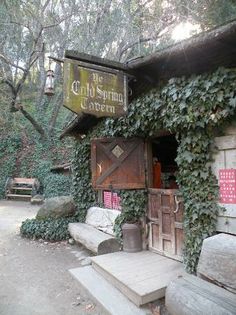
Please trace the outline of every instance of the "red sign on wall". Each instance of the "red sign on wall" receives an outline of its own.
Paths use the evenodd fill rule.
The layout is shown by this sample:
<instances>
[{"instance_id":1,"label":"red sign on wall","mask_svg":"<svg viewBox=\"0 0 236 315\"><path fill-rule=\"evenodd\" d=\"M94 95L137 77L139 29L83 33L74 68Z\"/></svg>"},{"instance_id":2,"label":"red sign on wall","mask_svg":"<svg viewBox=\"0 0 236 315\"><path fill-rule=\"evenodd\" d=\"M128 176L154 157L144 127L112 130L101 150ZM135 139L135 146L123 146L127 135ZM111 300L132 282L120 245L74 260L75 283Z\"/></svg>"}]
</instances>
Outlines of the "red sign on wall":
<instances>
[{"instance_id":1,"label":"red sign on wall","mask_svg":"<svg viewBox=\"0 0 236 315\"><path fill-rule=\"evenodd\" d=\"M117 193L114 193L110 191L104 191L104 206L107 208L112 209L121 210L120 199L121 199L118 195Z\"/></svg>"},{"instance_id":2,"label":"red sign on wall","mask_svg":"<svg viewBox=\"0 0 236 315\"><path fill-rule=\"evenodd\" d=\"M236 204L236 169L221 169L219 172L219 176L220 196L220 203L231 204Z\"/></svg>"}]
</instances>

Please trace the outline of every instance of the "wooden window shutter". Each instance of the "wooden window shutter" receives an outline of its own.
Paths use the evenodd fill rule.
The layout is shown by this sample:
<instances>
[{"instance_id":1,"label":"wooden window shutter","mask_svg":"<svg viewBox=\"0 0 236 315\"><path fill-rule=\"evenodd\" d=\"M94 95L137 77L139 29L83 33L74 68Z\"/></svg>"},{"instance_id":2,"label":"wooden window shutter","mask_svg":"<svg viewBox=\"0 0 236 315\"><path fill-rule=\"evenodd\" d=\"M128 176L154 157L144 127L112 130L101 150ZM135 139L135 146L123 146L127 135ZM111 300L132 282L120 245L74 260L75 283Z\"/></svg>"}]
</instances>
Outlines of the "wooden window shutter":
<instances>
[{"instance_id":1,"label":"wooden window shutter","mask_svg":"<svg viewBox=\"0 0 236 315\"><path fill-rule=\"evenodd\" d=\"M145 174L144 141L139 138L103 138L101 139L94 139L91 143L91 157L92 179L92 184L93 188L98 189L140 189L146 187Z\"/></svg>"}]
</instances>

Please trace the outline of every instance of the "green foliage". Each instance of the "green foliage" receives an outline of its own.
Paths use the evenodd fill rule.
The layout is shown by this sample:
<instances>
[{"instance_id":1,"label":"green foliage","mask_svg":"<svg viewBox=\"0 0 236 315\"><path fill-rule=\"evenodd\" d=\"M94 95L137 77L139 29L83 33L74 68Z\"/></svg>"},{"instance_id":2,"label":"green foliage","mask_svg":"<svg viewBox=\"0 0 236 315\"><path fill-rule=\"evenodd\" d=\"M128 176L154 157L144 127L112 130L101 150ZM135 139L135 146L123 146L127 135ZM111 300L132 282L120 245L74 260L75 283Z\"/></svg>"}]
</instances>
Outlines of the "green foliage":
<instances>
[{"instance_id":1,"label":"green foliage","mask_svg":"<svg viewBox=\"0 0 236 315\"><path fill-rule=\"evenodd\" d=\"M5 184L8 177L13 177L15 172L16 164L17 151L18 151L21 145L20 138L19 136L13 134L9 134L8 136L1 139L0 144L0 192L0 198L3 198L5 193Z\"/></svg>"},{"instance_id":2,"label":"green foliage","mask_svg":"<svg viewBox=\"0 0 236 315\"><path fill-rule=\"evenodd\" d=\"M141 217L145 216L147 203L147 192L144 190L125 190L127 191L122 191L120 192L122 207L122 211L120 215L116 218L114 227L114 231L117 239L121 242L122 242L122 232L121 228L124 223L134 223L139 222Z\"/></svg>"},{"instance_id":3,"label":"green foliage","mask_svg":"<svg viewBox=\"0 0 236 315\"><path fill-rule=\"evenodd\" d=\"M170 80L168 84L162 89L160 94L162 101L166 105L162 112L162 118L166 128L177 131L198 130L214 127L219 125L219 123L231 116L234 112L236 107L235 84L235 70L225 69L220 68L215 72L191 77L187 79L183 78L174 78Z\"/></svg>"},{"instance_id":4,"label":"green foliage","mask_svg":"<svg viewBox=\"0 0 236 315\"><path fill-rule=\"evenodd\" d=\"M90 158L90 142L89 138L85 138L83 142L79 142L75 143L74 156L73 161L73 167L72 194L76 203L78 207L77 215L77 219L81 222L85 222L86 213L87 209L95 203L96 198L96 194L92 188L91 181Z\"/></svg>"},{"instance_id":5,"label":"green foliage","mask_svg":"<svg viewBox=\"0 0 236 315\"><path fill-rule=\"evenodd\" d=\"M44 196L45 198L49 198L53 197L60 196L70 195L71 185L72 184L71 181L72 181L70 176L61 175L57 174L51 174L47 176L46 176L43 183L44 189Z\"/></svg>"},{"instance_id":6,"label":"green foliage","mask_svg":"<svg viewBox=\"0 0 236 315\"><path fill-rule=\"evenodd\" d=\"M231 20L235 19L236 13L236 5L234 0L207 0L209 1L201 0L169 0L168 2L175 7L175 14L183 17L187 20L200 24L202 29L206 29L210 28L226 23Z\"/></svg>"},{"instance_id":7,"label":"green foliage","mask_svg":"<svg viewBox=\"0 0 236 315\"><path fill-rule=\"evenodd\" d=\"M50 170L52 166L52 162L49 160L40 160L34 167L32 171L32 176L38 179L40 183L40 184L44 186L45 181L46 177L50 174Z\"/></svg>"},{"instance_id":8,"label":"green foliage","mask_svg":"<svg viewBox=\"0 0 236 315\"><path fill-rule=\"evenodd\" d=\"M68 224L77 220L73 217L69 217L67 218L63 218L53 219L51 218L43 220L32 219L28 219L23 222L22 223L20 230L21 235L28 238L39 239L43 239L51 241L59 241L67 239L71 238L70 237L68 230Z\"/></svg>"},{"instance_id":9,"label":"green foliage","mask_svg":"<svg viewBox=\"0 0 236 315\"><path fill-rule=\"evenodd\" d=\"M109 137L118 136L131 137L136 136L144 138L155 135L160 129L167 129L176 134L177 139L179 143L177 159L179 170L177 178L184 201L185 210L184 221L185 242L184 261L189 272L195 272L203 239L214 234L216 229L216 220L219 208L217 201L218 188L216 179L212 172L210 167L212 160L211 151L211 142L213 138L215 128L220 129L223 123L230 120L235 113L236 105L235 87L236 73L234 69L219 69L215 72L187 78L173 78L166 84L141 96L130 104L127 116L116 119L104 119L87 137L77 144L74 162L75 172L73 193L78 204L83 204L80 210L84 217L88 208L97 200L91 187L90 158L90 140L94 137ZM140 192L139 198L135 194L140 191L125 191L122 195L124 212L116 219L115 232L119 239L121 235L121 225L132 216L137 219L144 214L146 201L145 192Z\"/></svg>"},{"instance_id":10,"label":"green foliage","mask_svg":"<svg viewBox=\"0 0 236 315\"><path fill-rule=\"evenodd\" d=\"M201 249L202 241L207 237L213 235L215 231L217 215L219 207L216 201L218 198L218 191L216 178L213 175L210 167L211 155L211 141L213 137L212 133L205 130L196 130L187 132L188 136L182 139L179 144L177 161L179 168L178 182L179 182L184 200L184 224L185 238L184 261L189 271L194 272L197 265Z\"/></svg>"}]
</instances>

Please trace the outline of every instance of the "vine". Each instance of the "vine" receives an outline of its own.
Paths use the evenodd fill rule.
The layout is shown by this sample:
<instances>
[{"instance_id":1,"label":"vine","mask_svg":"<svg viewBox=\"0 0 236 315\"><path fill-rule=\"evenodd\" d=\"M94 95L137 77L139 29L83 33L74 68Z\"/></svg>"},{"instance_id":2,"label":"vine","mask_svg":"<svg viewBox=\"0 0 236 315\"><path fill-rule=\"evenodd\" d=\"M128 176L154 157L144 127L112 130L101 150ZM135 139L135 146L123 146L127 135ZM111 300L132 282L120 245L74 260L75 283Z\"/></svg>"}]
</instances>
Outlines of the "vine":
<instances>
[{"instance_id":1,"label":"vine","mask_svg":"<svg viewBox=\"0 0 236 315\"><path fill-rule=\"evenodd\" d=\"M179 145L176 162L179 168L177 179L184 201L185 210L184 221L185 242L184 261L188 272L195 272L203 239L214 234L216 227L216 220L219 208L217 201L218 191L217 181L211 170L212 154L211 147L215 129L220 127L234 115L236 106L235 85L236 73L235 69L224 69L220 68L215 72L187 78L173 78L166 84L139 97L129 105L129 111L127 115L118 119L106 118L76 146L76 153L74 161L75 168L74 185L74 196L80 206L83 218L89 206L97 200L91 185L90 162L90 140L94 137L112 137L116 136L131 137L135 136L144 138L152 136L162 129L166 129L176 134ZM134 198L134 191L125 191L123 197L127 202L128 207L116 221L115 230L118 237L120 237L120 226L126 218L133 214L133 209L139 208L140 204L139 198ZM141 207L144 211L138 211L138 215L142 216L145 211L145 202ZM144 197L146 192L140 192Z\"/></svg>"},{"instance_id":2,"label":"vine","mask_svg":"<svg viewBox=\"0 0 236 315\"><path fill-rule=\"evenodd\" d=\"M96 203L96 192L92 189L91 176L91 170L90 166L91 162L90 157L90 137L87 137L81 141L75 141L74 150L74 155L72 161L72 172L73 176L72 181L72 194L74 199L78 206L78 210L76 214L77 219L81 222L84 222L85 220L87 209ZM91 139L93 136L91 133Z\"/></svg>"},{"instance_id":3,"label":"vine","mask_svg":"<svg viewBox=\"0 0 236 315\"><path fill-rule=\"evenodd\" d=\"M120 194L121 199L122 211L120 215L116 218L114 228L114 232L116 236L120 243L122 243L122 233L121 226L125 223L129 222L130 223L134 223L139 222L139 219L145 215L145 213L147 202L147 192L144 190L127 190L125 191L121 191Z\"/></svg>"}]
</instances>

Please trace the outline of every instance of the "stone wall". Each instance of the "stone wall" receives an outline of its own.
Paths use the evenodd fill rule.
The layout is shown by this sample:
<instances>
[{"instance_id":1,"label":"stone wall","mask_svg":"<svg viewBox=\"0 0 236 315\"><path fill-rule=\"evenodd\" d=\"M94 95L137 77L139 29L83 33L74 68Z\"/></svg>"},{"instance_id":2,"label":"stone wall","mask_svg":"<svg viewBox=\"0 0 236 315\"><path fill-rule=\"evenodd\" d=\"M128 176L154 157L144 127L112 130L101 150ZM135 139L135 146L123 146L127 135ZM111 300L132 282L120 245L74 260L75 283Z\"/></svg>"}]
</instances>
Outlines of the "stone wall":
<instances>
[{"instance_id":1,"label":"stone wall","mask_svg":"<svg viewBox=\"0 0 236 315\"><path fill-rule=\"evenodd\" d=\"M231 168L236 169L236 123L225 129L224 136L217 137L214 139L217 150L214 154L214 161L212 164L212 168L213 172L219 180L219 169L229 169ZM236 235L236 204L219 204L227 210L225 211L221 211L218 218L217 230L220 232L230 233Z\"/></svg>"}]
</instances>

